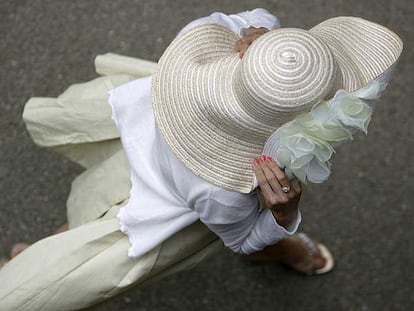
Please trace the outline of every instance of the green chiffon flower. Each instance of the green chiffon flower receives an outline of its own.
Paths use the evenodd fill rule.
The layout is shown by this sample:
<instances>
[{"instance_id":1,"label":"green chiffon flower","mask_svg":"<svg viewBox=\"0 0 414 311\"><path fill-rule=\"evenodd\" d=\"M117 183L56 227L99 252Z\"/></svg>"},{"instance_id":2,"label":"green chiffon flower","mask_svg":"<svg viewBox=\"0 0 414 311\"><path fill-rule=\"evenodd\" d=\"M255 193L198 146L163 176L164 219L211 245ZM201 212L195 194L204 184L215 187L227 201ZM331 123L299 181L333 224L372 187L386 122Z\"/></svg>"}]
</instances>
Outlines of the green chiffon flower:
<instances>
[{"instance_id":1,"label":"green chiffon flower","mask_svg":"<svg viewBox=\"0 0 414 311\"><path fill-rule=\"evenodd\" d=\"M334 98L330 101L329 105L329 109L332 115L343 124L346 126L352 127L360 130L367 134L367 130L371 117L373 109L362 100L347 92L340 89L336 94Z\"/></svg>"},{"instance_id":2,"label":"green chiffon flower","mask_svg":"<svg viewBox=\"0 0 414 311\"><path fill-rule=\"evenodd\" d=\"M352 134L356 129L366 133L373 111L371 104L378 100L387 85L378 81L373 81L365 87L351 93L340 89L331 100L318 102L310 112L298 116L292 121L287 123L274 132L265 145L264 151L275 157L279 165L284 168L289 179L295 177L304 183L308 181L314 183L320 183L327 179L330 174L330 165L329 160L335 151L333 147L352 138Z\"/></svg>"}]
</instances>

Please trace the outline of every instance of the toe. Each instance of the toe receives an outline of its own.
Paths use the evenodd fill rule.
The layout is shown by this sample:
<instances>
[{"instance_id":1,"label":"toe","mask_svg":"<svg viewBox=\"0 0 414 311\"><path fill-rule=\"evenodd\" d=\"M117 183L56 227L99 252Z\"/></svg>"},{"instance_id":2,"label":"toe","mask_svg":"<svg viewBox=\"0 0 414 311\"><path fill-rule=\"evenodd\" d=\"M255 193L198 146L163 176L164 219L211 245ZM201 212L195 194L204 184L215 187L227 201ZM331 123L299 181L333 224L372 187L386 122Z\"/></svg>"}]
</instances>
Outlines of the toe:
<instances>
[{"instance_id":1,"label":"toe","mask_svg":"<svg viewBox=\"0 0 414 311\"><path fill-rule=\"evenodd\" d=\"M25 243L17 243L15 244L14 244L11 250L11 251L10 255L12 259L13 258L15 257L25 249L26 249L29 245Z\"/></svg>"},{"instance_id":2,"label":"toe","mask_svg":"<svg viewBox=\"0 0 414 311\"><path fill-rule=\"evenodd\" d=\"M313 268L316 269L320 269L324 267L325 267L326 263L326 259L320 254L318 254L313 256Z\"/></svg>"},{"instance_id":3,"label":"toe","mask_svg":"<svg viewBox=\"0 0 414 311\"><path fill-rule=\"evenodd\" d=\"M0 269L4 267L9 261L9 259L3 258L1 258L0 261Z\"/></svg>"}]
</instances>

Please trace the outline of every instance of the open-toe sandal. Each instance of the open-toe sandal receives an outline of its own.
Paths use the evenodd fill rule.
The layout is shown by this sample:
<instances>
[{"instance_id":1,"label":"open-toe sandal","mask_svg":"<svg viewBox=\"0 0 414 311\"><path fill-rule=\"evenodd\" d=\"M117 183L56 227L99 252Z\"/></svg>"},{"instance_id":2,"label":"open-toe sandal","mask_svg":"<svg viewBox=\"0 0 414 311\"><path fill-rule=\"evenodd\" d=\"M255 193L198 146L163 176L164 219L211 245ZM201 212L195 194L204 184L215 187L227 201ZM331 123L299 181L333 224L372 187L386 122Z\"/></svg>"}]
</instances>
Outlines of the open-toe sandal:
<instances>
[{"instance_id":1,"label":"open-toe sandal","mask_svg":"<svg viewBox=\"0 0 414 311\"><path fill-rule=\"evenodd\" d=\"M293 236L300 241L305 245L309 252L309 256L301 263L294 267L296 271L305 273L309 275L317 275L324 274L332 270L334 266L334 261L333 257L331 253L325 245L321 243L315 242L305 233L299 233ZM315 255L320 255L324 259L325 263L322 268L314 268L314 259Z\"/></svg>"}]
</instances>

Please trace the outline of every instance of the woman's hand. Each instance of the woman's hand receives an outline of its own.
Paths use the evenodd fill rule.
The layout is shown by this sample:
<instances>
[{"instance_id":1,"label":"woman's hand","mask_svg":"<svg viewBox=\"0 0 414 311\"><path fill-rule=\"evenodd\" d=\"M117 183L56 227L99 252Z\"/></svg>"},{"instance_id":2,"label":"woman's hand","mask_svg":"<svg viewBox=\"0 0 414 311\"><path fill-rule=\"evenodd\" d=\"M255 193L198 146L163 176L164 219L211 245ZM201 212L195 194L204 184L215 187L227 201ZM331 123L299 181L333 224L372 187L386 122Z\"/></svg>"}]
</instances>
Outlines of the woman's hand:
<instances>
[{"instance_id":1,"label":"woman's hand","mask_svg":"<svg viewBox=\"0 0 414 311\"><path fill-rule=\"evenodd\" d=\"M265 156L257 157L253 162L253 168L259 184L258 194L261 205L271 210L278 224L286 228L296 219L301 195L301 184L299 183L291 185L285 174L273 160L271 157Z\"/></svg>"},{"instance_id":2,"label":"woman's hand","mask_svg":"<svg viewBox=\"0 0 414 311\"><path fill-rule=\"evenodd\" d=\"M252 43L252 42L265 33L269 31L267 28L257 28L251 27L246 30L246 31L244 36L237 41L235 46L236 50L236 51L240 53L240 58L242 58L248 48Z\"/></svg>"}]
</instances>

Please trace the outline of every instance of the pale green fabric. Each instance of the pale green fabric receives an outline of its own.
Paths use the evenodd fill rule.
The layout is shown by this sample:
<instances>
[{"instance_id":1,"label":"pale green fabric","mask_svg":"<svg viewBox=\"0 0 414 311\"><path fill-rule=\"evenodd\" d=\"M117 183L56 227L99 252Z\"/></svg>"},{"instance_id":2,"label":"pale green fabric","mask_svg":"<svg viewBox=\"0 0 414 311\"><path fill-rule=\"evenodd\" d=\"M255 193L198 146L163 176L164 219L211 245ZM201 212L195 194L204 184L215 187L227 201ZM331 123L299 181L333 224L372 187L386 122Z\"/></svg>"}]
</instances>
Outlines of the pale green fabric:
<instances>
[{"instance_id":1,"label":"pale green fabric","mask_svg":"<svg viewBox=\"0 0 414 311\"><path fill-rule=\"evenodd\" d=\"M42 240L34 244L17 256L0 271L0 292L1 310L7 311L24 310L30 311L43 310L75 310L84 308L114 296L133 286L143 286L149 281L192 267L209 255L222 247L222 243L201 223L197 222L176 234L156 248L137 259L131 259L127 257L127 251L129 246L128 237L119 231L118 223L114 215L119 207L115 206L110 216L91 222L57 235Z\"/></svg>"},{"instance_id":2,"label":"pale green fabric","mask_svg":"<svg viewBox=\"0 0 414 311\"><path fill-rule=\"evenodd\" d=\"M23 113L23 118L26 124L27 128L36 144L49 147L60 145L86 143L118 138L119 134L117 129L111 118L111 108L107 103L108 91L117 86L125 83L134 79L134 77L127 75L112 75L98 78L88 82L70 86L66 91L57 98L33 98L28 101Z\"/></svg>"},{"instance_id":3,"label":"pale green fabric","mask_svg":"<svg viewBox=\"0 0 414 311\"><path fill-rule=\"evenodd\" d=\"M141 76L139 66L143 61L112 54L102 55L97 65L104 64L104 69L98 67L96 71L110 74L85 83L73 85L57 98L31 98L26 105L23 116L30 135L37 144L51 148L63 154L87 169L74 180L67 204L68 212L69 231L40 240L25 250L0 270L0 309L5 311L26 310L74 310L81 309L109 298L133 286L140 286L175 272L192 267L209 255L223 247L221 241L201 223L197 222L174 235L160 245L139 258L131 260L127 255L129 246L128 237L119 231L119 225L116 216L118 210L128 199L130 187L129 170L128 163L118 137L118 132L111 118L111 113L107 100L107 90ZM156 67L155 63L145 62L142 75Z\"/></svg>"},{"instance_id":4,"label":"pale green fabric","mask_svg":"<svg viewBox=\"0 0 414 311\"><path fill-rule=\"evenodd\" d=\"M128 198L131 184L130 179L128 163L125 155L122 149L101 163L93 165L76 178L72 184L72 188L67 203L67 214L69 227L73 228L85 223L96 219L106 213L109 207L119 204Z\"/></svg>"},{"instance_id":5,"label":"pale green fabric","mask_svg":"<svg viewBox=\"0 0 414 311\"><path fill-rule=\"evenodd\" d=\"M102 55L98 55L95 59L96 72L101 75L126 74L131 75L137 77L150 76L157 70L158 64L154 62L120 55L112 53L107 53Z\"/></svg>"}]
</instances>

